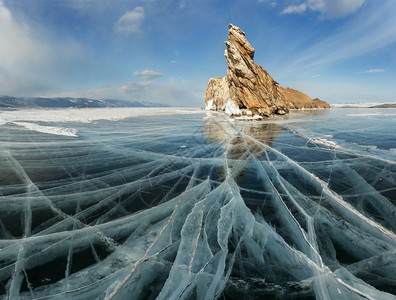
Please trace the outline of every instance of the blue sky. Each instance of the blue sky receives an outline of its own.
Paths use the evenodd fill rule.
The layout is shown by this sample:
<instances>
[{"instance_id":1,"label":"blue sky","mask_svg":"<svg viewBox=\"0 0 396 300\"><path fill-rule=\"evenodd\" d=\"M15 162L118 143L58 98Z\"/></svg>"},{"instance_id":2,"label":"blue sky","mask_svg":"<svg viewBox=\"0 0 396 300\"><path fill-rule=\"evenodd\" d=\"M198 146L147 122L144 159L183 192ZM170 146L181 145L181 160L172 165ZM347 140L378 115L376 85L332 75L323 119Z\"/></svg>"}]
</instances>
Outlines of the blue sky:
<instances>
[{"instance_id":1,"label":"blue sky","mask_svg":"<svg viewBox=\"0 0 396 300\"><path fill-rule=\"evenodd\" d=\"M246 37L256 50L255 61L266 69L282 86L296 88L313 97L318 97L331 103L379 102L396 101L396 0L390 0L200 0L110 0L0 0L0 94L19 96L63 96L152 101L181 106L203 106L206 86L210 77L225 76L227 67L224 52L229 22L238 26L246 33Z\"/></svg>"}]
</instances>

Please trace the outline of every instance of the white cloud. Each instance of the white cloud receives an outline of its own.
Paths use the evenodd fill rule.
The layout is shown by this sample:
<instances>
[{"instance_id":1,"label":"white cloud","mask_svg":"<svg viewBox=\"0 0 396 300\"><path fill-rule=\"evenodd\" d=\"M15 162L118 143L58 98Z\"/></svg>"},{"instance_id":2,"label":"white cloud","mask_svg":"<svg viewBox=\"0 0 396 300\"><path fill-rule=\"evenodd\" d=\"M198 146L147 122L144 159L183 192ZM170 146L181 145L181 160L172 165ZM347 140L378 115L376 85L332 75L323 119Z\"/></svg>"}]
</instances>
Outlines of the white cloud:
<instances>
[{"instance_id":1,"label":"white cloud","mask_svg":"<svg viewBox=\"0 0 396 300\"><path fill-rule=\"evenodd\" d=\"M148 82L129 82L119 88L119 91L123 93L133 93L138 91L142 91L145 88L153 84L152 83L151 81L146 81Z\"/></svg>"},{"instance_id":2,"label":"white cloud","mask_svg":"<svg viewBox=\"0 0 396 300\"><path fill-rule=\"evenodd\" d=\"M31 21L28 16L22 14L14 15L12 11L0 0L0 94L15 96L41 96L55 90L66 83L69 84L96 72L98 63L91 58L91 53L86 55L80 43L74 39L66 36L59 37L55 37L51 30Z\"/></svg>"},{"instance_id":3,"label":"white cloud","mask_svg":"<svg viewBox=\"0 0 396 300\"><path fill-rule=\"evenodd\" d=\"M35 39L31 30L27 24L17 22L12 15L11 11L6 7L4 5L2 1L0 0L0 58L1 56L0 64L0 68L8 70L14 68L25 65L29 62L38 63L47 63L49 48Z\"/></svg>"},{"instance_id":4,"label":"white cloud","mask_svg":"<svg viewBox=\"0 0 396 300\"><path fill-rule=\"evenodd\" d=\"M48 92L40 96L51 97L72 97L79 98L104 99L113 99L117 98L121 99L117 93L117 89L113 88L114 84L103 83L93 88L74 88L73 90L65 91L66 90Z\"/></svg>"},{"instance_id":5,"label":"white cloud","mask_svg":"<svg viewBox=\"0 0 396 300\"><path fill-rule=\"evenodd\" d=\"M176 106L184 105L185 106L193 106L198 107L203 105L204 101L202 97L204 94L204 90L196 84L189 81L171 78L166 82L157 82L153 81L137 82L129 82L118 89L120 99L125 99L126 96L129 99L153 102L158 102Z\"/></svg>"},{"instance_id":6,"label":"white cloud","mask_svg":"<svg viewBox=\"0 0 396 300\"><path fill-rule=\"evenodd\" d=\"M263 3L267 2L270 7L276 7L277 4L276 1L266 0L257 0L258 3Z\"/></svg>"},{"instance_id":7,"label":"white cloud","mask_svg":"<svg viewBox=\"0 0 396 300\"><path fill-rule=\"evenodd\" d=\"M141 71L135 71L133 75L139 77L149 80L155 79L161 77L162 75L161 73L151 70L145 70Z\"/></svg>"},{"instance_id":8,"label":"white cloud","mask_svg":"<svg viewBox=\"0 0 396 300\"><path fill-rule=\"evenodd\" d=\"M320 12L320 19L333 19L345 17L345 16L355 12L358 9L364 4L365 0L307 0L298 5L291 5L282 10L281 14L302 13L308 10L315 12Z\"/></svg>"},{"instance_id":9,"label":"white cloud","mask_svg":"<svg viewBox=\"0 0 396 300\"><path fill-rule=\"evenodd\" d=\"M371 69L367 70L360 73L380 73L386 71L383 69Z\"/></svg>"},{"instance_id":10,"label":"white cloud","mask_svg":"<svg viewBox=\"0 0 396 300\"><path fill-rule=\"evenodd\" d=\"M298 13L302 13L306 11L307 9L307 4L305 3L303 3L299 5L294 5L286 7L284 10L282 10L281 14L287 14Z\"/></svg>"},{"instance_id":11,"label":"white cloud","mask_svg":"<svg viewBox=\"0 0 396 300\"><path fill-rule=\"evenodd\" d=\"M114 28L115 32L127 34L133 33L137 33L141 32L141 26L145 16L144 8L139 6L134 9L134 10L127 12L115 23Z\"/></svg>"},{"instance_id":12,"label":"white cloud","mask_svg":"<svg viewBox=\"0 0 396 300\"><path fill-rule=\"evenodd\" d=\"M381 6L372 4L376 9L366 9L350 18L338 31L325 37L316 43L311 45L307 44L304 51L300 52L296 52L295 56L291 55L284 63L284 69L278 69L279 74L285 78L290 78L294 76L301 76L301 72L313 73L320 72L322 68L337 62L372 53L396 43L396 19L394 15L396 4L394 0L383 1ZM282 81L282 78L277 80Z\"/></svg>"},{"instance_id":13,"label":"white cloud","mask_svg":"<svg viewBox=\"0 0 396 300\"><path fill-rule=\"evenodd\" d=\"M53 61L53 54L51 48L37 38L38 35L28 24L16 21L10 10L6 7L2 1L0 0L0 82L0 93L5 94L9 94L22 89L30 90L36 86L43 86L43 83L40 83L40 71L44 68L50 66Z\"/></svg>"}]
</instances>

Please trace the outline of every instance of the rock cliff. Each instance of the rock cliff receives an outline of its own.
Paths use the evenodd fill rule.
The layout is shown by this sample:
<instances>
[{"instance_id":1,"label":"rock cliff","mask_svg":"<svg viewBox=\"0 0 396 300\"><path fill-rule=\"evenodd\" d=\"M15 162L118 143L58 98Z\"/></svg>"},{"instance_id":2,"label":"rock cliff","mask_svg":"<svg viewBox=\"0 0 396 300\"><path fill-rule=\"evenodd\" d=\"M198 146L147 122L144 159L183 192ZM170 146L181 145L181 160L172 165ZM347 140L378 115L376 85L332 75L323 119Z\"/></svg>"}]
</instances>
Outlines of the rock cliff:
<instances>
[{"instance_id":1,"label":"rock cliff","mask_svg":"<svg viewBox=\"0 0 396 300\"><path fill-rule=\"evenodd\" d=\"M300 91L289 88L285 88L281 87L281 90L286 97L290 103L290 108L292 109L313 108L330 108L330 105L326 102L317 98L313 99L304 93Z\"/></svg>"},{"instance_id":2,"label":"rock cliff","mask_svg":"<svg viewBox=\"0 0 396 300\"><path fill-rule=\"evenodd\" d=\"M295 108L308 108L325 107L329 105L321 100L313 100L308 96L295 90L282 88L262 67L254 62L254 56L255 50L245 38L245 34L239 27L230 24L228 34L229 40L225 42L226 46L225 55L228 68L226 76L221 78L210 78L206 91L205 100L205 110L222 110L232 116L260 119L269 117L274 114L284 114Z\"/></svg>"}]
</instances>

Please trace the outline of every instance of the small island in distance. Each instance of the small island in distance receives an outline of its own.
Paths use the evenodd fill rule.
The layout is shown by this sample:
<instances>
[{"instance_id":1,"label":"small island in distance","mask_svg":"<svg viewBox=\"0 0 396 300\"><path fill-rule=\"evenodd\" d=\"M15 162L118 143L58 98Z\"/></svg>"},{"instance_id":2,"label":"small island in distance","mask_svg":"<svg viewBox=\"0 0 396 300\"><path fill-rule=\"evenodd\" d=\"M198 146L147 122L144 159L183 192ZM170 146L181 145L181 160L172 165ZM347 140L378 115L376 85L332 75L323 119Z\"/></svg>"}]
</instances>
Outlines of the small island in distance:
<instances>
[{"instance_id":1,"label":"small island in distance","mask_svg":"<svg viewBox=\"0 0 396 300\"><path fill-rule=\"evenodd\" d=\"M336 104L332 104L331 107L334 108L377 108L396 108L396 102L382 103L374 104L376 103L370 103L364 102L362 103L354 103Z\"/></svg>"},{"instance_id":2,"label":"small island in distance","mask_svg":"<svg viewBox=\"0 0 396 300\"><path fill-rule=\"evenodd\" d=\"M396 108L396 103L386 103L388 104L383 104L372 106L372 108Z\"/></svg>"},{"instance_id":3,"label":"small island in distance","mask_svg":"<svg viewBox=\"0 0 396 300\"><path fill-rule=\"evenodd\" d=\"M372 106L371 108L396 108L396 103L384 103L386 104L381 104Z\"/></svg>"}]
</instances>

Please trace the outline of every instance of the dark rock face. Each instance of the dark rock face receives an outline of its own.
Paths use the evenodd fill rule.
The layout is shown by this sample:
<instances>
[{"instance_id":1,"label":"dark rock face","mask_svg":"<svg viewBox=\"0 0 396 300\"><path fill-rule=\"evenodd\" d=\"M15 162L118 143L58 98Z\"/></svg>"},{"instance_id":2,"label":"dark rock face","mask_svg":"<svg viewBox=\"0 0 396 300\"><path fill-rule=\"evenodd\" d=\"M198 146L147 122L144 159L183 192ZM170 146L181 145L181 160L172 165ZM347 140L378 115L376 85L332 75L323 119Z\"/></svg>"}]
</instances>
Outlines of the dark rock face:
<instances>
[{"instance_id":1,"label":"dark rock face","mask_svg":"<svg viewBox=\"0 0 396 300\"><path fill-rule=\"evenodd\" d=\"M226 77L220 78L210 78L207 88L205 98L206 110L223 110L231 116L245 116L249 118L267 118L276 113L281 114L289 113L289 109L307 107L307 108L324 107L324 102L314 101L306 95L300 92L305 100L310 99L302 104L299 96L294 93L285 93L285 90L292 90L282 88L278 84L268 73L264 68L253 61L255 50L246 39L243 31L230 23L228 34L229 40L225 42L226 46L225 55L228 68ZM293 97L288 98L288 94L293 94Z\"/></svg>"}]
</instances>

